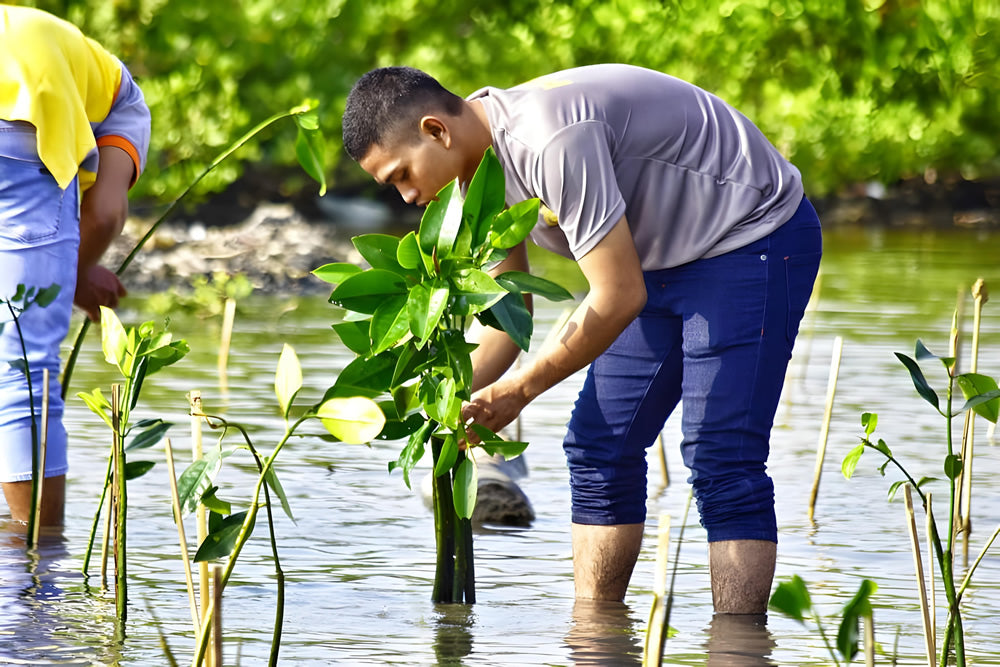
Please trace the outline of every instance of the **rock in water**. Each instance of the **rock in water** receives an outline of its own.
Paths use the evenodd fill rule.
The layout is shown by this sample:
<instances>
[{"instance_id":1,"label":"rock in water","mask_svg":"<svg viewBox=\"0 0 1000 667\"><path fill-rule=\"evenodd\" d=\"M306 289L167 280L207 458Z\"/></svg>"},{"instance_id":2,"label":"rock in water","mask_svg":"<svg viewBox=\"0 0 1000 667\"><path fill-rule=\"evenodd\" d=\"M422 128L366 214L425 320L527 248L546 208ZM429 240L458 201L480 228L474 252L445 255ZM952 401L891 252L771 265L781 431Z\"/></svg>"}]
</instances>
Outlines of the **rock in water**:
<instances>
[{"instance_id":1,"label":"rock in water","mask_svg":"<svg viewBox=\"0 0 1000 667\"><path fill-rule=\"evenodd\" d=\"M525 493L514 480L528 475L523 455L508 462L498 455L478 462L478 478L477 499L472 518L474 525L497 524L512 526L529 526L535 517L531 504ZM432 473L428 473L422 481L421 490L423 499L428 508L433 509Z\"/></svg>"}]
</instances>

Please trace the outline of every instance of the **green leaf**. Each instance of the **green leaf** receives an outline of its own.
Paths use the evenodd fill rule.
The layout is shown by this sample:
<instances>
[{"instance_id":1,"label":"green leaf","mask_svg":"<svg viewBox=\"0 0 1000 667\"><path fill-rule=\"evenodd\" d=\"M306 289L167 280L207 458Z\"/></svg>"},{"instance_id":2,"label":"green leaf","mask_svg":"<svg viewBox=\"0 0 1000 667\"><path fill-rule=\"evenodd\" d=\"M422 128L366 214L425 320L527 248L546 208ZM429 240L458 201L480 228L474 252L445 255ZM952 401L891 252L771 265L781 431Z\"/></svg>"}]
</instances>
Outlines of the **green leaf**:
<instances>
[{"instance_id":1,"label":"green leaf","mask_svg":"<svg viewBox=\"0 0 1000 667\"><path fill-rule=\"evenodd\" d=\"M8 361L9 367L16 371L20 372L22 375L27 376L27 365L23 359L16 359Z\"/></svg>"},{"instance_id":2,"label":"green leaf","mask_svg":"<svg viewBox=\"0 0 1000 667\"><path fill-rule=\"evenodd\" d=\"M509 293L485 272L478 269L460 269L450 278L455 289L452 293L454 300L450 311L454 314L461 316L474 315L492 306Z\"/></svg>"},{"instance_id":3,"label":"green leaf","mask_svg":"<svg viewBox=\"0 0 1000 667\"><path fill-rule=\"evenodd\" d=\"M451 378L443 378L437 386L434 401L434 414L428 413L437 421L452 429L458 429L461 410L461 401L456 399L456 382Z\"/></svg>"},{"instance_id":4,"label":"green leaf","mask_svg":"<svg viewBox=\"0 0 1000 667\"><path fill-rule=\"evenodd\" d=\"M332 325L332 327L346 347L357 355L368 356L371 354L370 319L353 321L347 321Z\"/></svg>"},{"instance_id":5,"label":"green leaf","mask_svg":"<svg viewBox=\"0 0 1000 667\"><path fill-rule=\"evenodd\" d=\"M505 331L522 350L528 351L533 325L532 317L525 304L523 298L520 294L510 293L489 309L476 316L484 324Z\"/></svg>"},{"instance_id":6,"label":"green leaf","mask_svg":"<svg viewBox=\"0 0 1000 667\"><path fill-rule=\"evenodd\" d=\"M339 374L333 388L328 391L324 399L331 398L335 395L339 397L349 396L343 392L348 387L354 387L363 388L372 392L374 396L387 392L390 388L393 375L399 355L393 353L396 351L391 349L366 359L359 357L350 362Z\"/></svg>"},{"instance_id":7,"label":"green leaf","mask_svg":"<svg viewBox=\"0 0 1000 667\"><path fill-rule=\"evenodd\" d=\"M203 457L191 463L181 475L178 481L178 492L180 503L186 514L196 510L200 498L206 490L212 486L212 482L221 468L221 457L218 451L213 449L203 455Z\"/></svg>"},{"instance_id":8,"label":"green leaf","mask_svg":"<svg viewBox=\"0 0 1000 667\"><path fill-rule=\"evenodd\" d=\"M188 344L185 340L172 341L169 345L156 349L143 358L147 361L146 376L151 375L157 372L164 367L171 365L175 363L184 357L190 352L190 348Z\"/></svg>"},{"instance_id":9,"label":"green leaf","mask_svg":"<svg viewBox=\"0 0 1000 667\"><path fill-rule=\"evenodd\" d=\"M463 207L463 215L470 225L472 232L471 244L474 249L486 242L493 218L503 210L505 203L505 180L501 165L491 145L486 151L475 173L468 186Z\"/></svg>"},{"instance_id":10,"label":"green leaf","mask_svg":"<svg viewBox=\"0 0 1000 667\"><path fill-rule=\"evenodd\" d=\"M553 301L573 300L573 295L568 291L554 282L520 271L507 271L497 277L496 282L510 292L532 293Z\"/></svg>"},{"instance_id":11,"label":"green leaf","mask_svg":"<svg viewBox=\"0 0 1000 667\"><path fill-rule=\"evenodd\" d=\"M41 290L36 297L35 302L41 307L48 307L56 298L61 290L61 286L54 283L49 286Z\"/></svg>"},{"instance_id":12,"label":"green leaf","mask_svg":"<svg viewBox=\"0 0 1000 667\"><path fill-rule=\"evenodd\" d=\"M490 443L483 442L482 446L485 451L492 456L499 454L506 460L510 460L516 458L522 454L528 446L528 442L510 441L502 440L498 442Z\"/></svg>"},{"instance_id":13,"label":"green leaf","mask_svg":"<svg viewBox=\"0 0 1000 667\"><path fill-rule=\"evenodd\" d=\"M272 465L265 474L265 481L278 498L283 510L290 520L294 523L295 519L293 515L285 492L277 476L274 466Z\"/></svg>"},{"instance_id":14,"label":"green leaf","mask_svg":"<svg viewBox=\"0 0 1000 667\"><path fill-rule=\"evenodd\" d=\"M411 231L404 236L399 242L396 253L396 259L399 265L405 269L414 270L420 267L422 263L421 252L415 232Z\"/></svg>"},{"instance_id":15,"label":"green leaf","mask_svg":"<svg viewBox=\"0 0 1000 667\"><path fill-rule=\"evenodd\" d=\"M811 600L805 583L799 575L794 575L791 580L779 583L771 597L768 605L770 609L784 614L804 624L812 609Z\"/></svg>"},{"instance_id":16,"label":"green leaf","mask_svg":"<svg viewBox=\"0 0 1000 667\"><path fill-rule=\"evenodd\" d=\"M311 115L315 117L315 112L308 113L294 116L298 127L295 145L296 158L305 172L320 184L319 196L323 196L326 192L327 187L325 175L324 161L325 155L325 145L322 134L318 130L318 122L314 126L311 118L303 118Z\"/></svg>"},{"instance_id":17,"label":"green leaf","mask_svg":"<svg viewBox=\"0 0 1000 667\"><path fill-rule=\"evenodd\" d=\"M230 502L218 498L216 494L219 488L218 486L212 486L201 497L200 502L210 511L219 515L224 516L230 514L232 510Z\"/></svg>"},{"instance_id":18,"label":"green leaf","mask_svg":"<svg viewBox=\"0 0 1000 667\"><path fill-rule=\"evenodd\" d=\"M437 198L428 204L422 217L417 237L421 251L431 256L436 248L438 260L450 257L462 220L462 209L463 197L458 182L454 180L441 189L437 194Z\"/></svg>"},{"instance_id":19,"label":"green leaf","mask_svg":"<svg viewBox=\"0 0 1000 667\"><path fill-rule=\"evenodd\" d=\"M887 495L889 503L892 502L898 490L903 484L907 483L907 480L900 480L895 482L889 487Z\"/></svg>"},{"instance_id":20,"label":"green leaf","mask_svg":"<svg viewBox=\"0 0 1000 667\"><path fill-rule=\"evenodd\" d=\"M427 360L429 352L426 347L418 348L415 342L411 340L400 349L399 355L391 379L390 386L395 387L415 377L420 373L419 369Z\"/></svg>"},{"instance_id":21,"label":"green leaf","mask_svg":"<svg viewBox=\"0 0 1000 667\"><path fill-rule=\"evenodd\" d=\"M449 472L456 462L458 455L458 448L457 441L454 435L449 433L445 437L442 443L441 449L437 459L434 463L434 476L439 477Z\"/></svg>"},{"instance_id":22,"label":"green leaf","mask_svg":"<svg viewBox=\"0 0 1000 667\"><path fill-rule=\"evenodd\" d=\"M879 439L876 444L872 445L872 446L886 456L888 458L892 457L892 453L890 449L883 439Z\"/></svg>"},{"instance_id":23,"label":"green leaf","mask_svg":"<svg viewBox=\"0 0 1000 667\"><path fill-rule=\"evenodd\" d=\"M928 348L924 345L922 341L918 339L915 344L915 356L917 360L932 359L938 358L936 354L931 353Z\"/></svg>"},{"instance_id":24,"label":"green leaf","mask_svg":"<svg viewBox=\"0 0 1000 667\"><path fill-rule=\"evenodd\" d=\"M376 309L371 321L371 330L372 352L376 354L396 345L409 333L408 299L404 294L399 296L391 297Z\"/></svg>"},{"instance_id":25,"label":"green leaf","mask_svg":"<svg viewBox=\"0 0 1000 667\"><path fill-rule=\"evenodd\" d=\"M421 341L426 341L437 326L447 307L449 295L449 287L436 283L422 283L415 286L410 290L407 307L410 331Z\"/></svg>"},{"instance_id":26,"label":"green leaf","mask_svg":"<svg viewBox=\"0 0 1000 667\"><path fill-rule=\"evenodd\" d=\"M312 271L313 275L327 283L338 285L350 276L356 275L362 272L362 268L350 263L330 263L317 268Z\"/></svg>"},{"instance_id":27,"label":"green leaf","mask_svg":"<svg viewBox=\"0 0 1000 667\"><path fill-rule=\"evenodd\" d=\"M974 409L976 413L993 423L997 422L1000 411L1000 395L996 380L988 376L974 373L967 373L958 376L956 380L967 402L961 411L963 412L968 409ZM977 398L978 402L972 403Z\"/></svg>"},{"instance_id":28,"label":"green leaf","mask_svg":"<svg viewBox=\"0 0 1000 667\"><path fill-rule=\"evenodd\" d=\"M407 438L424 425L425 419L422 414L416 413L410 415L402 420L387 420L382 432L377 436L377 440L387 441L398 440L403 438Z\"/></svg>"},{"instance_id":29,"label":"green leaf","mask_svg":"<svg viewBox=\"0 0 1000 667\"><path fill-rule=\"evenodd\" d=\"M860 618L872 616L872 610L869 597L878 587L870 580L864 578L857 593L843 608L843 614L837 637L837 648L849 663L858 653L859 625Z\"/></svg>"},{"instance_id":30,"label":"green leaf","mask_svg":"<svg viewBox=\"0 0 1000 667\"><path fill-rule=\"evenodd\" d=\"M220 525L208 535L199 547L194 558L194 562L201 562L228 557L234 549L244 521L247 515L246 511L225 517ZM254 527L252 523L247 533L251 534Z\"/></svg>"},{"instance_id":31,"label":"green leaf","mask_svg":"<svg viewBox=\"0 0 1000 667\"><path fill-rule=\"evenodd\" d=\"M347 277L334 289L329 298L330 302L350 310L363 313L372 314L389 297L406 293L407 289L404 280L399 274L381 269L370 269L359 274Z\"/></svg>"},{"instance_id":32,"label":"green leaf","mask_svg":"<svg viewBox=\"0 0 1000 667\"><path fill-rule=\"evenodd\" d=\"M955 454L951 454L945 458L944 467L944 471L947 477L952 480L956 479L962 472L963 468L963 463L961 457Z\"/></svg>"},{"instance_id":33,"label":"green leaf","mask_svg":"<svg viewBox=\"0 0 1000 667\"><path fill-rule=\"evenodd\" d=\"M394 236L383 234L365 234L353 238L352 243L365 260L370 264L372 268L388 270L405 276L407 272L397 258L399 250L400 240ZM409 269L417 268L414 266Z\"/></svg>"},{"instance_id":34,"label":"green leaf","mask_svg":"<svg viewBox=\"0 0 1000 667\"><path fill-rule=\"evenodd\" d=\"M927 382L920 368L914 360L900 353L895 353L896 356L910 372L911 379L919 395L921 396L939 410L939 400L937 395Z\"/></svg>"},{"instance_id":35,"label":"green leaf","mask_svg":"<svg viewBox=\"0 0 1000 667\"><path fill-rule=\"evenodd\" d=\"M82 392L75 394L84 401L86 405L106 423L109 428L114 428L110 417L111 406L109 402L103 395L99 388L95 388L92 393Z\"/></svg>"},{"instance_id":36,"label":"green leaf","mask_svg":"<svg viewBox=\"0 0 1000 667\"><path fill-rule=\"evenodd\" d=\"M853 448L844 458L841 467L843 476L847 479L851 479L859 461L864 452L865 446L863 441L862 443Z\"/></svg>"},{"instance_id":37,"label":"green leaf","mask_svg":"<svg viewBox=\"0 0 1000 667\"><path fill-rule=\"evenodd\" d=\"M325 401L317 409L316 413L329 433L343 442L360 444L370 442L380 433L385 423L385 416L373 400L362 397L353 397L349 398L333 398Z\"/></svg>"},{"instance_id":38,"label":"green leaf","mask_svg":"<svg viewBox=\"0 0 1000 667\"><path fill-rule=\"evenodd\" d=\"M527 237L539 219L539 209L540 203L538 199L530 199L515 204L499 215L493 221L490 242L493 247L507 249L518 245Z\"/></svg>"},{"instance_id":39,"label":"green leaf","mask_svg":"<svg viewBox=\"0 0 1000 667\"><path fill-rule=\"evenodd\" d=\"M125 358L128 344L128 335L114 311L101 305L101 328L102 350L107 362L116 366L122 371L123 375L128 376L127 372L123 369L123 362Z\"/></svg>"},{"instance_id":40,"label":"green leaf","mask_svg":"<svg viewBox=\"0 0 1000 667\"><path fill-rule=\"evenodd\" d=\"M165 421L157 420L157 422L140 432L125 449L130 451L148 448L153 446L160 442L165 434L173 424Z\"/></svg>"},{"instance_id":41,"label":"green leaf","mask_svg":"<svg viewBox=\"0 0 1000 667\"><path fill-rule=\"evenodd\" d=\"M405 416L420 408L421 405L418 394L419 383L412 383L414 384L400 386L393 389L392 394L394 408L398 416Z\"/></svg>"},{"instance_id":42,"label":"green leaf","mask_svg":"<svg viewBox=\"0 0 1000 667\"><path fill-rule=\"evenodd\" d=\"M409 474L422 457L424 453L424 447L432 432L435 425L433 421L426 421L420 428L411 434L406 445L397 460L388 464L388 469L390 473L397 468L402 469L405 483L407 488L411 488Z\"/></svg>"},{"instance_id":43,"label":"green leaf","mask_svg":"<svg viewBox=\"0 0 1000 667\"><path fill-rule=\"evenodd\" d=\"M124 474L126 481L138 478L145 474L154 467L155 462L151 461L128 461L125 465Z\"/></svg>"},{"instance_id":44,"label":"green leaf","mask_svg":"<svg viewBox=\"0 0 1000 667\"><path fill-rule=\"evenodd\" d=\"M478 487L478 468L470 458L465 458L458 466L454 476L453 489L453 499L456 513L459 518L471 519L476 503Z\"/></svg>"},{"instance_id":45,"label":"green leaf","mask_svg":"<svg viewBox=\"0 0 1000 667\"><path fill-rule=\"evenodd\" d=\"M923 476L918 480L917 485L918 488L922 488L927 484L938 481L938 478L926 476Z\"/></svg>"},{"instance_id":46,"label":"green leaf","mask_svg":"<svg viewBox=\"0 0 1000 667\"><path fill-rule=\"evenodd\" d=\"M861 417L861 422L867 437L870 437L876 428L878 420L878 415L874 413L863 413Z\"/></svg>"},{"instance_id":47,"label":"green leaf","mask_svg":"<svg viewBox=\"0 0 1000 667\"><path fill-rule=\"evenodd\" d=\"M289 344L285 343L280 354L275 376L274 385L276 396L283 416L286 420L294 398L302 386L302 372L300 363L294 350Z\"/></svg>"}]
</instances>

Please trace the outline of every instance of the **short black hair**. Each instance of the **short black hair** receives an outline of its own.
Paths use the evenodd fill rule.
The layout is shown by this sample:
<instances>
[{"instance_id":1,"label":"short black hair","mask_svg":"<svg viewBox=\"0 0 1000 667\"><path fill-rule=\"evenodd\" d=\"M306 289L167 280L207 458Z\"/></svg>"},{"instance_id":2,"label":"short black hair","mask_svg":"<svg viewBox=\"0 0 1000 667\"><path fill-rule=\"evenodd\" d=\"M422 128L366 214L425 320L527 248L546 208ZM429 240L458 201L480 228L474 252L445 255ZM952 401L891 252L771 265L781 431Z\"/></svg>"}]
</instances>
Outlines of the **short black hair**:
<instances>
[{"instance_id":1,"label":"short black hair","mask_svg":"<svg viewBox=\"0 0 1000 667\"><path fill-rule=\"evenodd\" d=\"M463 100L443 87L437 80L420 70L410 67L394 66L371 70L357 81L348 95L343 116L343 140L346 151L356 161L362 160L373 145L385 145L397 131L407 126L414 127L421 117L430 113L445 112L455 117L461 113Z\"/></svg>"}]
</instances>

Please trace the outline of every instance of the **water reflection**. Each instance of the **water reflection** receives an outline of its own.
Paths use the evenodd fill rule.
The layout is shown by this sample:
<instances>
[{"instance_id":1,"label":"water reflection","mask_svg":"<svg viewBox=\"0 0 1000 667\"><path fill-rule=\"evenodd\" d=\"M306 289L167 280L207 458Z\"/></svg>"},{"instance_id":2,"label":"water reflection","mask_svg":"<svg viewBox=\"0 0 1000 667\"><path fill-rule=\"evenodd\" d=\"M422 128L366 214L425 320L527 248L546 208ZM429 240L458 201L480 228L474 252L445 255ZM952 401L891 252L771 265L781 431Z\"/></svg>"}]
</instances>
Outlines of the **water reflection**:
<instances>
[{"instance_id":1,"label":"water reflection","mask_svg":"<svg viewBox=\"0 0 1000 667\"><path fill-rule=\"evenodd\" d=\"M771 654L776 645L767 627L767 614L715 614L707 629L708 638L705 646L708 654L706 667L752 667L773 666L777 664L770 659Z\"/></svg>"},{"instance_id":2,"label":"water reflection","mask_svg":"<svg viewBox=\"0 0 1000 667\"><path fill-rule=\"evenodd\" d=\"M434 652L438 665L461 665L463 660L473 651L473 637L471 629L475 622L475 616L472 605L462 604L439 604L434 606L437 614L433 646Z\"/></svg>"},{"instance_id":3,"label":"water reflection","mask_svg":"<svg viewBox=\"0 0 1000 667\"><path fill-rule=\"evenodd\" d=\"M630 606L620 602L585 600L576 600L573 606L571 626L565 640L574 664L578 667L596 665L612 667L641 665L642 660L641 629L637 630L630 615Z\"/></svg>"}]
</instances>

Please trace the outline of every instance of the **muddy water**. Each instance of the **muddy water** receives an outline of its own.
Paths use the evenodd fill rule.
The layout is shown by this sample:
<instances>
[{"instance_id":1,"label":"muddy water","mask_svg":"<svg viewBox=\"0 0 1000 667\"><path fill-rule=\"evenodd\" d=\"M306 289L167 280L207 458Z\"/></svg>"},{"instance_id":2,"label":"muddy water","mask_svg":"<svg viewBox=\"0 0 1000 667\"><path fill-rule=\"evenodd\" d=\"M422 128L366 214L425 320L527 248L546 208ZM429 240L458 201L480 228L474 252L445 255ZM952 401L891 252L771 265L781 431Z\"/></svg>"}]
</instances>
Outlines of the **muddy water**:
<instances>
[{"instance_id":1,"label":"muddy water","mask_svg":"<svg viewBox=\"0 0 1000 667\"><path fill-rule=\"evenodd\" d=\"M276 464L296 521L278 514L279 549L287 586L280 658L284 664L638 665L652 590L657 516L668 512L677 539L688 491L679 452L679 413L663 428L670 485L663 489L659 457L651 455L646 542L624 605L574 603L572 588L568 480L559 442L582 377L578 375L540 397L522 416L530 474L521 484L537 510L531 528L489 527L476 536L477 605L435 606L429 600L433 570L432 518L419 497L385 469L399 445L348 446L310 436L292 441ZM874 597L877 639L887 652L897 646L901 664L919 664L923 641L901 499L888 503L885 491L898 474L878 475L876 457L866 454L851 482L839 475L841 457L859 441L861 412L879 413L879 433L916 476L939 476L945 449L943 420L918 397L893 351L911 353L916 338L944 354L958 289L982 275L1000 290L1000 235L840 230L828 233L818 300L805 319L774 428L770 470L776 482L780 538L777 580L802 575L820 612L832 618L867 576L880 586ZM97 568L85 580L79 570L107 459L107 428L74 398L65 417L72 436L66 528L45 538L37 557L26 561L16 527L0 519L0 664L169 665L164 644L181 665L190 662L193 638L162 447L145 452L157 467L129 486L130 615L124 641L115 640L113 596L101 593ZM176 422L172 436L178 460L191 458L186 391L201 389L208 410L246 424L257 445L268 451L283 431L273 392L273 374L282 342L293 344L304 365L303 404L317 399L349 358L328 328L335 314L320 296L253 297L240 307L225 378L215 368L219 321L176 312L170 329L191 342L191 356L148 380L135 417L158 416ZM667 662L688 665L820 665L832 663L815 628L771 613L765 625L742 619L713 618L703 530L692 507L680 546ZM226 590L223 616L226 664L263 665L269 652L275 605L274 571L262 522ZM967 649L976 664L999 664L995 620L1000 611L1000 561L994 552L984 560L965 601ZM990 483L1000 472L1000 454L978 421L972 557L1000 521L1000 495ZM806 513L836 336L844 346L815 522ZM245 506L256 475L243 451L226 460L219 496ZM984 307L980 371L1000 377L1000 304ZM107 387L114 379L91 336L74 380L74 390ZM142 295L131 297L119 314L130 325L149 318ZM539 304L536 345L561 314L561 307ZM932 484L937 516L946 516L946 484ZM580 286L559 264L544 264L549 277ZM938 624L944 623L943 593L938 585ZM836 635L836 619L825 618L826 633Z\"/></svg>"}]
</instances>

